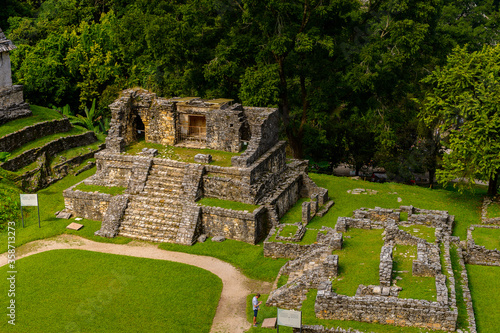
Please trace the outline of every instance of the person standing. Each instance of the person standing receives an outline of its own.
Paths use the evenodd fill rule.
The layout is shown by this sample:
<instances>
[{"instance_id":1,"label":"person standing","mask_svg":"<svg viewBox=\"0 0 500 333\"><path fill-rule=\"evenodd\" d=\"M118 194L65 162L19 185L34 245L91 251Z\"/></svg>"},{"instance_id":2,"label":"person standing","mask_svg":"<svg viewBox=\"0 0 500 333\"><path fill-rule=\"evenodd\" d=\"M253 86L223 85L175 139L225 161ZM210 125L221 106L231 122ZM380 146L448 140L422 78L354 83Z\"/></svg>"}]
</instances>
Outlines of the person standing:
<instances>
[{"instance_id":1,"label":"person standing","mask_svg":"<svg viewBox=\"0 0 500 333\"><path fill-rule=\"evenodd\" d=\"M252 302L254 315L253 320L253 326L256 327L257 327L257 316L259 308L259 307L262 303L262 301L258 301L258 299L260 296L260 294L258 293L253 297Z\"/></svg>"}]
</instances>

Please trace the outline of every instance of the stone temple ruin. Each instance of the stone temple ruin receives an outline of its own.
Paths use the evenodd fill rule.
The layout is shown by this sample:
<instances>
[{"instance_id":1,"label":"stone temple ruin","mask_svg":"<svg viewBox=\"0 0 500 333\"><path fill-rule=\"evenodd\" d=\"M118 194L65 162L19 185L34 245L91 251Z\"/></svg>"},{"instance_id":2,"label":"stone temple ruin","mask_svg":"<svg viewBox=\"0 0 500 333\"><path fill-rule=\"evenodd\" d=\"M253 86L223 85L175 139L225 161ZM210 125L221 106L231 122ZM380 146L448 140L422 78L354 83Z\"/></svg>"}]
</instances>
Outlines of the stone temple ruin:
<instances>
[{"instance_id":1,"label":"stone temple ruin","mask_svg":"<svg viewBox=\"0 0 500 333\"><path fill-rule=\"evenodd\" d=\"M0 125L12 120L29 116L32 114L28 104L24 102L23 95L23 87L20 85L12 85L11 63L10 62L9 52L17 48L9 39L8 41L0 27Z\"/></svg>"},{"instance_id":2,"label":"stone temple ruin","mask_svg":"<svg viewBox=\"0 0 500 333\"><path fill-rule=\"evenodd\" d=\"M126 187L125 194L113 196L108 194L84 192L70 188L64 191L66 211L90 219L102 221L102 227L96 234L106 237L122 236L158 242L169 242L190 245L195 243L199 235L221 236L254 244L266 237L268 232L300 197L315 197L321 206L328 200L328 191L317 186L307 175L307 162L294 160L287 164L285 157L285 142L278 139L279 117L277 109L267 108L244 107L227 99L203 100L196 98L159 98L153 93L138 88L122 91L120 98L110 105L112 113L111 127L106 142L106 148L95 155L97 168L96 174L85 180L85 184ZM146 142L233 152L244 152L231 158L231 167L223 167L211 164L211 155L197 154L192 162L184 162L158 157L156 149L145 149L138 155L125 154L125 147L143 135ZM260 206L252 212L203 206L196 203L202 196L235 201Z\"/></svg>"},{"instance_id":3,"label":"stone temple ruin","mask_svg":"<svg viewBox=\"0 0 500 333\"><path fill-rule=\"evenodd\" d=\"M289 309L300 309L308 291L313 288L318 290L314 308L316 317L321 319L348 320L388 324L398 326L412 326L449 331L455 331L458 313L456 301L455 283L450 256L450 242L458 242L459 238L451 236L454 217L446 212L419 209L412 206L402 206L397 210L379 208L371 209L362 208L355 211L353 217L339 217L334 229L325 227L318 233L317 241L313 244L296 244L264 241L264 255L270 257L288 257L293 259L282 267L276 280L282 275L288 275L288 282L279 288L276 281L274 290L270 294L266 305ZM334 293L331 280L336 277L341 256L332 255L332 251L341 249L343 245L343 233L351 228L370 229L384 229L384 244L381 248L378 285L359 285L356 293L353 297ZM416 276L435 277L436 293L436 301L398 298L401 288L391 278L393 270L393 248L397 245L417 245L417 258L413 261L412 274ZM436 243L431 243L398 228L400 224L409 225L425 225L435 228ZM323 332L323 326L316 327L305 327L307 332ZM400 212L408 212L408 221L400 221ZM444 267L441 263L440 257L441 251L440 244L443 245ZM334 329L324 331L339 332Z\"/></svg>"}]
</instances>

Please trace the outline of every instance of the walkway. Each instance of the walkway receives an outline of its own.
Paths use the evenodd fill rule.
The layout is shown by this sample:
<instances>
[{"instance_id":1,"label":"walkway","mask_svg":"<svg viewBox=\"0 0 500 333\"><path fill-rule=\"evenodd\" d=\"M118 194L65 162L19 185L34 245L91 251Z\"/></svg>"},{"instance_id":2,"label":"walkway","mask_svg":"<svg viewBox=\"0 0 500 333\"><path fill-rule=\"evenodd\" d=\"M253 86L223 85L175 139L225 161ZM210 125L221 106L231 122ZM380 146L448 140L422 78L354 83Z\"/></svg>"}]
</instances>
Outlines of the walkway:
<instances>
[{"instance_id":1,"label":"walkway","mask_svg":"<svg viewBox=\"0 0 500 333\"><path fill-rule=\"evenodd\" d=\"M64 234L52 238L31 242L16 249L16 259L47 251L59 249L77 249L121 255L172 261L196 266L211 272L221 278L223 285L221 296L210 333L244 332L251 327L246 317L246 295L253 293L268 293L271 289L270 283L250 279L246 277L233 266L216 258L191 254L161 250L156 245L142 242L133 241L127 244L99 243L73 235ZM7 264L7 253L2 253L0 257L0 267Z\"/></svg>"}]
</instances>

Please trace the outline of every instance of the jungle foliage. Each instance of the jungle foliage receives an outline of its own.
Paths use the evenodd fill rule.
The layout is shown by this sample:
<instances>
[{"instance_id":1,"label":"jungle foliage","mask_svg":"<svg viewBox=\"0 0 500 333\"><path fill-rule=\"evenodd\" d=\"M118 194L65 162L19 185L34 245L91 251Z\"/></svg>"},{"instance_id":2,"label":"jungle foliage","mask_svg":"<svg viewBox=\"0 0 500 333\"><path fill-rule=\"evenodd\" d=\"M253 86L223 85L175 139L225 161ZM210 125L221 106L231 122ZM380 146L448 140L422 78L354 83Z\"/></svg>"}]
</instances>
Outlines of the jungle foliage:
<instances>
[{"instance_id":1,"label":"jungle foliage","mask_svg":"<svg viewBox=\"0 0 500 333\"><path fill-rule=\"evenodd\" d=\"M445 66L448 56L454 48L467 46L467 52L481 51L483 46L497 44L499 16L498 1L412 0L264 0L6 0L7 4L0 17L2 27L19 48L12 53L15 82L25 85L26 99L38 105L68 105L82 114L96 99L96 108L105 118L110 116L107 107L122 89L139 85L162 96L199 96L203 98L228 97L246 105L279 107L283 121L282 134L287 137L295 157L303 157L336 165L344 161L354 165L357 171L367 164L383 166L391 174L405 180L410 180L415 172L429 171L433 175L439 167L443 154L441 138L437 133L439 121L429 122L418 116L425 96L431 88L423 79L439 66Z\"/></svg>"}]
</instances>

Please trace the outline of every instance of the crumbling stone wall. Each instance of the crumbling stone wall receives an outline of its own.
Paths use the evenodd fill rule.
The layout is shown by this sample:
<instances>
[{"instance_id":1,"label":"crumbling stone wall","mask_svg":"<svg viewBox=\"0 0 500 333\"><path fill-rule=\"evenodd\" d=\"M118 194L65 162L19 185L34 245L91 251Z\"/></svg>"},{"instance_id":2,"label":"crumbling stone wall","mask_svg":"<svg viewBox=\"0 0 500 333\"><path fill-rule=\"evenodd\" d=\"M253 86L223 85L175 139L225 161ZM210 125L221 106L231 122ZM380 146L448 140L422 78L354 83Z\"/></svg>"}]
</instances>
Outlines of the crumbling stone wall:
<instances>
[{"instance_id":1,"label":"crumbling stone wall","mask_svg":"<svg viewBox=\"0 0 500 333\"><path fill-rule=\"evenodd\" d=\"M381 250L380 258L379 271L379 278L381 286L389 287L391 284L391 279L393 263L392 254L394 248L390 245L384 245Z\"/></svg>"},{"instance_id":2,"label":"crumbling stone wall","mask_svg":"<svg viewBox=\"0 0 500 333\"><path fill-rule=\"evenodd\" d=\"M27 143L41 137L71 130L72 126L67 118L62 119L50 120L32 125L6 135L0 138L0 151L7 152L11 152L21 147Z\"/></svg>"},{"instance_id":3,"label":"crumbling stone wall","mask_svg":"<svg viewBox=\"0 0 500 333\"><path fill-rule=\"evenodd\" d=\"M375 209L362 208L358 209L353 212L354 213L353 217L360 219L369 219L376 222L384 222L388 220L392 220L399 221L400 219L400 212L395 211L391 209L386 209L378 207L373 208Z\"/></svg>"},{"instance_id":4,"label":"crumbling stone wall","mask_svg":"<svg viewBox=\"0 0 500 333\"><path fill-rule=\"evenodd\" d=\"M500 229L500 226L473 225L468 229L467 236L467 251L464 257L466 263L470 264L490 266L500 266L500 251L497 249L492 250L488 249L484 246L480 246L476 244L474 240L472 235L472 231L476 228L481 228Z\"/></svg>"},{"instance_id":5,"label":"crumbling stone wall","mask_svg":"<svg viewBox=\"0 0 500 333\"><path fill-rule=\"evenodd\" d=\"M202 233L206 234L211 237L214 236L223 236L227 238L243 241L248 243L255 244L264 236L265 228L265 221L264 216L266 212L265 207L259 207L251 213L244 211L238 211L216 207L202 206Z\"/></svg>"},{"instance_id":6,"label":"crumbling stone wall","mask_svg":"<svg viewBox=\"0 0 500 333\"><path fill-rule=\"evenodd\" d=\"M87 219L99 221L103 221L105 214L108 208L113 195L102 193L97 193L85 192L77 190L73 190L79 183L67 189L63 193L65 205L65 210L72 212L76 216L82 217Z\"/></svg>"},{"instance_id":7,"label":"crumbling stone wall","mask_svg":"<svg viewBox=\"0 0 500 333\"><path fill-rule=\"evenodd\" d=\"M277 109L250 107L245 107L244 110L247 117L250 128L251 135L251 139L245 152L239 156L232 157L232 165L240 167L248 167L263 154L266 152L278 143L278 132L280 117Z\"/></svg>"},{"instance_id":8,"label":"crumbling stone wall","mask_svg":"<svg viewBox=\"0 0 500 333\"><path fill-rule=\"evenodd\" d=\"M16 86L4 87L0 87L0 126L10 121L21 118L31 116L32 112L30 109L28 104L24 102L23 93L23 86L15 85Z\"/></svg>"},{"instance_id":9,"label":"crumbling stone wall","mask_svg":"<svg viewBox=\"0 0 500 333\"><path fill-rule=\"evenodd\" d=\"M230 106L226 104L220 108L213 110L206 114L207 120L207 129L206 127L207 135L207 146L212 149L235 152L239 152L241 149L241 129L246 119L242 106L239 104L235 104Z\"/></svg>"},{"instance_id":10,"label":"crumbling stone wall","mask_svg":"<svg viewBox=\"0 0 500 333\"><path fill-rule=\"evenodd\" d=\"M55 140L48 143L41 147L34 148L26 151L19 155L3 163L1 167L10 171L15 171L24 167L36 161L41 155L46 154L48 158L54 156L59 152L84 145L88 145L97 141L97 138L94 133L90 131L82 134L64 137Z\"/></svg>"},{"instance_id":11,"label":"crumbling stone wall","mask_svg":"<svg viewBox=\"0 0 500 333\"><path fill-rule=\"evenodd\" d=\"M456 328L456 322L458 314L457 310L450 310L447 302L431 302L423 300L401 299L393 297L371 296L356 296L352 297L337 294L331 291L331 282L325 282L322 289L318 289L315 306L315 312L317 317L322 319L345 320L352 320L388 324L398 326L415 326L439 330L454 331Z\"/></svg>"},{"instance_id":12,"label":"crumbling stone wall","mask_svg":"<svg viewBox=\"0 0 500 333\"><path fill-rule=\"evenodd\" d=\"M412 274L415 276L421 276L434 277L441 273L440 252L439 248L435 245L421 241L417 245L417 260L414 260L412 266Z\"/></svg>"}]
</instances>

